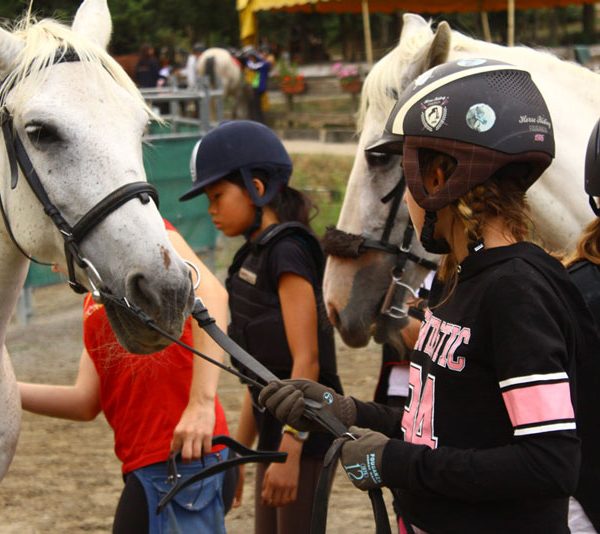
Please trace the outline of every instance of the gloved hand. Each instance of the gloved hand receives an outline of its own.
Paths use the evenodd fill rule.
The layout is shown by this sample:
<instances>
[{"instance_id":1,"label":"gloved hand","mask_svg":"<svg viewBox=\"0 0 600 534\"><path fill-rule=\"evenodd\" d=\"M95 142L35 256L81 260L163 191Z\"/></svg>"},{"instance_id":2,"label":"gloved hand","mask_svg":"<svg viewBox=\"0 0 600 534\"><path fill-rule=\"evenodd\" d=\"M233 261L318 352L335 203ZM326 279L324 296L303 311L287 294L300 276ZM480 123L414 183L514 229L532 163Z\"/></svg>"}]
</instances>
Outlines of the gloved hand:
<instances>
[{"instance_id":1,"label":"gloved hand","mask_svg":"<svg viewBox=\"0 0 600 534\"><path fill-rule=\"evenodd\" d=\"M300 379L290 379L271 382L260 392L259 403L266 408L280 421L291 426L300 431L321 431L322 427L318 424L303 416L305 405L304 398L311 399L323 404L322 410L330 412L346 426L354 424L356 417L356 405L352 399L338 394L331 388L310 380Z\"/></svg>"},{"instance_id":2,"label":"gloved hand","mask_svg":"<svg viewBox=\"0 0 600 534\"><path fill-rule=\"evenodd\" d=\"M358 488L365 491L383 486L381 472L383 451L390 438L381 433L353 426L348 430L359 439L346 441L341 450L341 464L352 483Z\"/></svg>"}]
</instances>

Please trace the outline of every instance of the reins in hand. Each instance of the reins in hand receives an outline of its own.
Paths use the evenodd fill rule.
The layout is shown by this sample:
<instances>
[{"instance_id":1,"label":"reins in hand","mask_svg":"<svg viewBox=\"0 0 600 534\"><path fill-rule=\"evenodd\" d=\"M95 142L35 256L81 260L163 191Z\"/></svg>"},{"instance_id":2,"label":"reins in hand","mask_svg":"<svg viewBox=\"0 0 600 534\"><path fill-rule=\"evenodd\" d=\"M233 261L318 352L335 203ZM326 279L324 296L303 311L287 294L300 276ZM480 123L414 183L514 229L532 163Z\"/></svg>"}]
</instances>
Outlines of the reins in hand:
<instances>
[{"instance_id":1,"label":"reins in hand","mask_svg":"<svg viewBox=\"0 0 600 534\"><path fill-rule=\"evenodd\" d=\"M192 311L192 315L202 329L226 352L234 359L254 374L262 383L241 373L232 367L220 362L184 343L155 324L151 317L138 307L124 298L119 298L97 287L95 291L95 298L107 300L128 310L148 327L207 361L236 376L243 382L261 389L270 382L280 380L272 372L236 343L219 328L214 318L212 318L200 298L196 297ZM327 411L322 410L323 404L309 399L305 399L305 416L321 425L324 430L332 434L337 438L356 439L344 424ZM371 502L376 525L376 534L392 534L381 489L377 488L368 491ZM324 498L323 492L316 492L314 501L315 513L319 519L311 524L311 534L325 534L328 499ZM170 499L179 491L193 482L186 482L195 477L191 477L182 484L173 488ZM333 476L333 468L323 473L325 478L329 478ZM208 468L202 471L198 480L208 475L203 474L212 468ZM325 483L319 485L329 488ZM231 463L226 468L237 464ZM339 455L340 447L336 451Z\"/></svg>"}]
</instances>

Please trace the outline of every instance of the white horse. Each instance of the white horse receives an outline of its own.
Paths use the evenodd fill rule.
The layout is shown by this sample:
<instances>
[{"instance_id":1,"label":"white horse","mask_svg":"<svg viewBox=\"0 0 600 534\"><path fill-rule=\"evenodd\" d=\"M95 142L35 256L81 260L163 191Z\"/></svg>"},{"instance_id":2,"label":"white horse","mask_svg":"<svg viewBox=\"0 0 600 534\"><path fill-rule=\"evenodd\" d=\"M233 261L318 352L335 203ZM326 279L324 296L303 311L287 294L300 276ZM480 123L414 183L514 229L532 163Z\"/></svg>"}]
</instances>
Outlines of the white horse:
<instances>
[{"instance_id":1,"label":"white horse","mask_svg":"<svg viewBox=\"0 0 600 534\"><path fill-rule=\"evenodd\" d=\"M142 134L151 114L137 89L121 68L105 51L111 32L111 20L106 0L85 0L78 10L71 29L50 19L35 23L26 18L12 32L0 29L0 115L5 124L0 137L0 194L6 222L0 226L0 343L3 348L0 357L0 480L4 476L14 453L20 424L20 402L11 363L4 344L8 324L26 275L29 262L22 252L38 260L66 267L70 261L65 252L66 228L75 226L96 205L111 193L106 213L93 212L89 232L75 242L74 280L89 289L96 285L139 306L166 331L178 336L193 302L193 293L188 269L172 248L156 205L149 199L142 157ZM117 306L106 303L107 311L119 340L129 351L141 353L155 352L169 343ZM45 213L27 175L32 166L37 172L39 182L58 213ZM17 162L11 152L19 142L31 163ZM64 224L60 233L55 222L62 216Z\"/></svg>"},{"instance_id":2,"label":"white horse","mask_svg":"<svg viewBox=\"0 0 600 534\"><path fill-rule=\"evenodd\" d=\"M216 88L220 85L223 89L225 99L229 98L232 102L232 117L236 118L241 114L247 112L244 108L248 103L247 85L245 81L241 64L228 50L222 48L214 47L208 49L201 54L196 66L197 76L208 76L212 88Z\"/></svg>"},{"instance_id":3,"label":"white horse","mask_svg":"<svg viewBox=\"0 0 600 534\"><path fill-rule=\"evenodd\" d=\"M548 249L555 250L568 249L573 246L582 228L592 217L583 188L583 166L588 137L600 111L600 76L580 66L560 60L550 54L523 47L509 48L476 40L451 30L445 22L439 24L435 34L424 18L406 13L399 44L375 65L364 82L358 124L360 135L359 144L338 223L339 230L377 240L381 238L388 210L381 200L399 181L401 174L399 156L365 153L363 149L379 138L396 98L409 83L425 70L450 60L481 57L498 59L527 68L544 96L553 120L556 143L556 158L544 175L531 189L528 195L538 236ZM356 258L329 257L324 280L324 295L330 319L337 327L345 342L351 346L364 346L372 335L379 342L389 342L400 350L405 350L399 331L407 325L407 319L393 319L380 313L383 299L390 283L395 256L370 248ZM413 288L418 288L428 270L409 261L402 281ZM406 207L402 204L398 212L390 238L391 243L400 244L408 219ZM426 254L414 238L412 253L432 260L436 257ZM395 296L397 306L408 293L399 286Z\"/></svg>"}]
</instances>

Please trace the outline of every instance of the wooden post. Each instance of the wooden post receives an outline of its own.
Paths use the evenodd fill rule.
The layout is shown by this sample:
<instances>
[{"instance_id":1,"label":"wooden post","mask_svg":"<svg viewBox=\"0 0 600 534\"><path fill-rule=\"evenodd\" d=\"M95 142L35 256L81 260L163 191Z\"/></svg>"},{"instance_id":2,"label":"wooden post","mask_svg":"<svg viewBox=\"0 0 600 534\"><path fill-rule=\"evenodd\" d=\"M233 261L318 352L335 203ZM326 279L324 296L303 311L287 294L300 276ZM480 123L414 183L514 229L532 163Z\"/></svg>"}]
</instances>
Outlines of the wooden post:
<instances>
[{"instance_id":1,"label":"wooden post","mask_svg":"<svg viewBox=\"0 0 600 534\"><path fill-rule=\"evenodd\" d=\"M294 110L294 95L291 93L287 93L285 94L286 100L286 105L288 113L292 113Z\"/></svg>"},{"instance_id":2,"label":"wooden post","mask_svg":"<svg viewBox=\"0 0 600 534\"><path fill-rule=\"evenodd\" d=\"M489 19L487 11L481 11L480 14L481 21L484 39L488 42L492 43L491 29L490 31Z\"/></svg>"},{"instance_id":3,"label":"wooden post","mask_svg":"<svg viewBox=\"0 0 600 534\"><path fill-rule=\"evenodd\" d=\"M507 46L514 46L515 42L515 0L508 0L507 11Z\"/></svg>"},{"instance_id":4,"label":"wooden post","mask_svg":"<svg viewBox=\"0 0 600 534\"><path fill-rule=\"evenodd\" d=\"M370 68L373 64L373 58L372 43L369 13L369 7L368 0L362 0L362 12L365 44L366 58L367 63Z\"/></svg>"}]
</instances>

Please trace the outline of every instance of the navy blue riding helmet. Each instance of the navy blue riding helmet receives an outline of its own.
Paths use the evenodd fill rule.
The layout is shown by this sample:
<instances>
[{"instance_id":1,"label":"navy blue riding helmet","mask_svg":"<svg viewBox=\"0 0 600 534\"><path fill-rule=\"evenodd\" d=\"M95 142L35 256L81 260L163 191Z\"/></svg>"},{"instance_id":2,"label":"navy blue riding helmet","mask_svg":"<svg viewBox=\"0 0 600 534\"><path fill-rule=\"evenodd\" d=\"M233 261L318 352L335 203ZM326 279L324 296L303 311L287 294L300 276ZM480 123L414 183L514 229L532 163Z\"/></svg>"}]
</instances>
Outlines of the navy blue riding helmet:
<instances>
[{"instance_id":1,"label":"navy blue riding helmet","mask_svg":"<svg viewBox=\"0 0 600 534\"><path fill-rule=\"evenodd\" d=\"M588 144L586 153L585 170L585 191L589 196L590 205L596 216L600 216L600 209L596 203L594 197L600 197L600 119L595 125L591 133Z\"/></svg>"},{"instance_id":2,"label":"navy blue riding helmet","mask_svg":"<svg viewBox=\"0 0 600 534\"><path fill-rule=\"evenodd\" d=\"M185 201L204 193L205 187L220 180L225 177L239 173L254 204L259 208L269 203L274 197L289 181L292 171L292 162L283 144L272 130L260 123L246 120L225 121L204 136L195 146L191 156L190 165L193 187L181 197L179 201ZM264 177L265 193L260 197L253 182L253 173L260 172L259 178Z\"/></svg>"}]
</instances>

